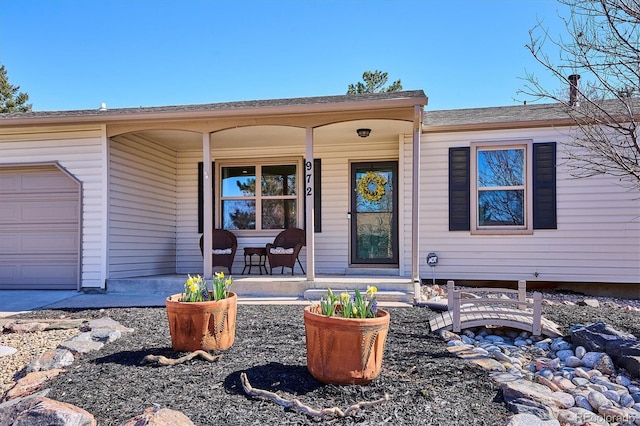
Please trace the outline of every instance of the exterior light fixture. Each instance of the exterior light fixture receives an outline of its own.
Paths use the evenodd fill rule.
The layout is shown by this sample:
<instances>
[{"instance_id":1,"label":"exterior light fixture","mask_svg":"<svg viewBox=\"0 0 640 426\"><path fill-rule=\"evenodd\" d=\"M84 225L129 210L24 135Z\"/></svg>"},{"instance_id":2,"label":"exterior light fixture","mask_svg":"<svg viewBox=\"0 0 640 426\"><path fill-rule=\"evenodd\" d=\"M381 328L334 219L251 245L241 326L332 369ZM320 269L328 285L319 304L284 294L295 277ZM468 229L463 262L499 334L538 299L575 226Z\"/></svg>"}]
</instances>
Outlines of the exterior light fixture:
<instances>
[{"instance_id":1,"label":"exterior light fixture","mask_svg":"<svg viewBox=\"0 0 640 426\"><path fill-rule=\"evenodd\" d=\"M371 129L367 128L361 128L356 130L357 133L359 137L365 138L369 136L371 132Z\"/></svg>"}]
</instances>

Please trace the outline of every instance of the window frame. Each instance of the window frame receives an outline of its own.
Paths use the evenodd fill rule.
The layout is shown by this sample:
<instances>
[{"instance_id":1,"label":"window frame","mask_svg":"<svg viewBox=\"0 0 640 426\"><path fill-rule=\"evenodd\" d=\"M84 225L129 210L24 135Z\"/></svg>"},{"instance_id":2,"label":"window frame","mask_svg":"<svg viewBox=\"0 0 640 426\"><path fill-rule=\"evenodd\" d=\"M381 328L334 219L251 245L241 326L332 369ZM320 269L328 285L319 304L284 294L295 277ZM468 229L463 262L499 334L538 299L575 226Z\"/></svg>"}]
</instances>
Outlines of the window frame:
<instances>
[{"instance_id":1,"label":"window frame","mask_svg":"<svg viewBox=\"0 0 640 426\"><path fill-rule=\"evenodd\" d=\"M470 165L470 230L471 234L483 235L514 235L533 234L533 140L503 140L501 141L479 141L470 143L471 152ZM523 186L514 187L524 189L524 225L484 226L479 225L478 208L478 201L480 188L478 185L478 152L489 150L507 150L509 149L523 149L525 153L524 158L524 177L525 181Z\"/></svg>"},{"instance_id":2,"label":"window frame","mask_svg":"<svg viewBox=\"0 0 640 426\"><path fill-rule=\"evenodd\" d=\"M223 228L224 222L224 213L222 209L223 200L255 200L255 221L256 225L255 229L233 229L234 234L241 236L256 235L263 235L266 233L278 233L283 229L262 229L262 200L285 199L292 199L296 200L297 228L302 228L304 221L304 209L305 193L303 183L304 166L302 157L278 157L280 158L254 160L248 159L228 159L216 161L215 174L217 184L215 200L216 211L221 212L216 216L214 227ZM296 168L296 195L262 196L262 166L283 166L285 165L294 165ZM256 195L252 197L223 197L222 192L222 170L229 167L255 167L256 181Z\"/></svg>"}]
</instances>

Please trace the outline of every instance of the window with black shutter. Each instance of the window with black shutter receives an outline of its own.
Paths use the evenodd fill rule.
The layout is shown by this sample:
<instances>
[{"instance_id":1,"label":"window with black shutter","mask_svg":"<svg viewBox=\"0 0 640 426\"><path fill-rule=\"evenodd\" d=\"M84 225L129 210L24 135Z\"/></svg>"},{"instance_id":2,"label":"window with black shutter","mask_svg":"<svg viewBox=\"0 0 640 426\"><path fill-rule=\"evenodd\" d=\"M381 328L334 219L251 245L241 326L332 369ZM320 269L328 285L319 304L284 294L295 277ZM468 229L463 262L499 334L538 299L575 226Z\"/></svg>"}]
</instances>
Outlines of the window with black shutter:
<instances>
[{"instance_id":1,"label":"window with black shutter","mask_svg":"<svg viewBox=\"0 0 640 426\"><path fill-rule=\"evenodd\" d=\"M449 149L449 231L471 231L475 233L513 233L532 232L536 229L557 229L556 182L556 142L526 144L506 141L497 143L475 143L470 147L455 147ZM526 168L531 168L531 177L527 178ZM525 152L531 150L530 156ZM531 190L531 196L526 195Z\"/></svg>"}]
</instances>

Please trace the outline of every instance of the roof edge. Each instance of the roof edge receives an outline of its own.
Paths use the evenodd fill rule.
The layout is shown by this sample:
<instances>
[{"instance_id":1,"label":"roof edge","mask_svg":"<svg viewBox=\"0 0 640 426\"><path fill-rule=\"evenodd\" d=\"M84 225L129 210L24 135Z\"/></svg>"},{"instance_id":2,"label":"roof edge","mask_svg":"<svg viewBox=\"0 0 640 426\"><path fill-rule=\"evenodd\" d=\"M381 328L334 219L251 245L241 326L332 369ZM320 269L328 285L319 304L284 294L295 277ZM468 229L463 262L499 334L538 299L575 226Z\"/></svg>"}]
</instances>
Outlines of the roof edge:
<instances>
[{"instance_id":1,"label":"roof edge","mask_svg":"<svg viewBox=\"0 0 640 426\"><path fill-rule=\"evenodd\" d=\"M57 124L98 122L102 123L162 119L191 119L259 115L278 115L354 111L410 107L417 105L426 106L428 99L422 90L355 95L340 95L320 97L296 98L205 104L110 109L104 110L87 110L53 111L7 114L0 114L0 127L12 125Z\"/></svg>"}]
</instances>

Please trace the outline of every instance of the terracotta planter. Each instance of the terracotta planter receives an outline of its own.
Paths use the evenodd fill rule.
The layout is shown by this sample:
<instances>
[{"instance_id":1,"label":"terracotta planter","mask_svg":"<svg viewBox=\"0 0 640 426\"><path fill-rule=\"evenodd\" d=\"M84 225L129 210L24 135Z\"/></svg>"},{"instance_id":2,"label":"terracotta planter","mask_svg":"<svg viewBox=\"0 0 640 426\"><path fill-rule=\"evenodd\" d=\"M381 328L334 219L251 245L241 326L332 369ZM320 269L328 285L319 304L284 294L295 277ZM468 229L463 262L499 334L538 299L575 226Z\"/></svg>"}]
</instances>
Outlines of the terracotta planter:
<instances>
[{"instance_id":1,"label":"terracotta planter","mask_svg":"<svg viewBox=\"0 0 640 426\"><path fill-rule=\"evenodd\" d=\"M188 351L203 350L207 351L218 350L225 350L232 346L235 338L235 332L237 309L237 295L230 291L228 298L217 301L193 302L179 302L181 294L170 295L166 300L166 307L172 343L172 348L176 351Z\"/></svg>"},{"instance_id":2,"label":"terracotta planter","mask_svg":"<svg viewBox=\"0 0 640 426\"><path fill-rule=\"evenodd\" d=\"M327 384L367 384L377 377L381 371L384 348L388 331L390 316L388 312L382 309L378 309L377 317L364 319L349 319L337 317L328 317L320 314L320 306L314 305L304 308L304 321L306 334L307 366L310 373L318 380Z\"/></svg>"}]
</instances>

